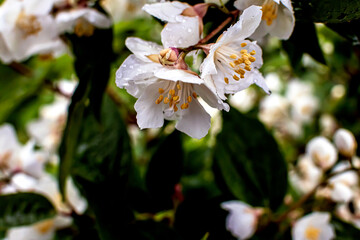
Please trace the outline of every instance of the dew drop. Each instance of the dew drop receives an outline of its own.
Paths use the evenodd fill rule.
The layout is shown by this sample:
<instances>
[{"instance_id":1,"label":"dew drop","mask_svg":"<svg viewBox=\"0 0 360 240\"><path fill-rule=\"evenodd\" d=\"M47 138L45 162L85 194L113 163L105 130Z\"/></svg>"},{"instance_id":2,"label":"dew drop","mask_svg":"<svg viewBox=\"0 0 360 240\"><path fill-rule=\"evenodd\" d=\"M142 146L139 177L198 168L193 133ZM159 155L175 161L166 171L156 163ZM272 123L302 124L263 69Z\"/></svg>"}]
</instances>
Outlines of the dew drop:
<instances>
[{"instance_id":1,"label":"dew drop","mask_svg":"<svg viewBox=\"0 0 360 240\"><path fill-rule=\"evenodd\" d=\"M192 29L188 28L190 29L186 30L190 33L192 32Z\"/></svg>"}]
</instances>

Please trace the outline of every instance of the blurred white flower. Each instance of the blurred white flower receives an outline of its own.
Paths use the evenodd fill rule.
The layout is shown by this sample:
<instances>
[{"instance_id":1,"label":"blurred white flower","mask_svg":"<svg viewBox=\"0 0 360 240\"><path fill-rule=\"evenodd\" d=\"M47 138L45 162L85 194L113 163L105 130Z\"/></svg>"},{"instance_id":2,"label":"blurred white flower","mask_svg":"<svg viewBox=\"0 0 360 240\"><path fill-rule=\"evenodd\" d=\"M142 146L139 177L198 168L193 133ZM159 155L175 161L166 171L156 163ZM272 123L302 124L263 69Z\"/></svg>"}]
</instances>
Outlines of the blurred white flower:
<instances>
[{"instance_id":1,"label":"blurred white flower","mask_svg":"<svg viewBox=\"0 0 360 240\"><path fill-rule=\"evenodd\" d=\"M108 12L112 19L115 23L120 21L122 20L126 20L142 15L141 7L145 4L146 0L101 0L100 2L104 9Z\"/></svg>"},{"instance_id":2,"label":"blurred white flower","mask_svg":"<svg viewBox=\"0 0 360 240\"><path fill-rule=\"evenodd\" d=\"M44 164L46 161L46 154L42 152L34 150L34 142L30 141L24 146L18 142L17 136L14 128L9 124L5 124L0 127L0 170L2 174L6 175L10 175L16 172L24 172L34 177L40 177L43 173Z\"/></svg>"},{"instance_id":3,"label":"blurred white flower","mask_svg":"<svg viewBox=\"0 0 360 240\"><path fill-rule=\"evenodd\" d=\"M336 202L348 202L353 199L354 193L354 188L358 186L359 180L359 178L356 171L352 170L341 173L340 172L350 168L351 167L349 162L347 161L340 161L334 168L332 172L335 173L339 173L329 179L329 183L331 190L331 199Z\"/></svg>"},{"instance_id":4,"label":"blurred white flower","mask_svg":"<svg viewBox=\"0 0 360 240\"><path fill-rule=\"evenodd\" d=\"M341 154L347 157L352 157L355 155L357 147L357 142L354 136L349 130L345 129L339 129L335 132L334 137L334 141L335 145Z\"/></svg>"},{"instance_id":5,"label":"blurred white flower","mask_svg":"<svg viewBox=\"0 0 360 240\"><path fill-rule=\"evenodd\" d=\"M60 38L54 18L50 14L54 1L52 0L28 0L24 1L18 0L5 0L0 6L0 59L5 63L9 63L13 61L21 61L25 60L31 56L37 54L52 54L56 56L63 54L66 50L66 46Z\"/></svg>"},{"instance_id":6,"label":"blurred white flower","mask_svg":"<svg viewBox=\"0 0 360 240\"><path fill-rule=\"evenodd\" d=\"M295 18L290 0L259 0L255 1L251 0L237 0L234 4L235 7L240 10L244 10L252 5L261 6L262 14L262 20L257 30L252 34L251 38L257 40L262 38L268 33L281 39L285 40L289 38L293 31L294 26L295 22Z\"/></svg>"},{"instance_id":7,"label":"blurred white flower","mask_svg":"<svg viewBox=\"0 0 360 240\"><path fill-rule=\"evenodd\" d=\"M286 93L286 97L292 104L296 102L298 99L304 96L313 96L313 85L308 82L299 80L297 79L293 79L287 84Z\"/></svg>"},{"instance_id":8,"label":"blurred white flower","mask_svg":"<svg viewBox=\"0 0 360 240\"><path fill-rule=\"evenodd\" d=\"M220 36L216 43L212 44L209 44L209 50L204 51L209 51L200 68L201 74L202 77L209 86L216 91L220 98L226 99L225 94L233 94L247 88L254 83L261 87L265 92L270 93L270 91L266 84L262 74L257 70L263 65L262 56L262 49L255 43L244 39L253 33L261 21L261 12L260 7L252 6L245 10L236 24L232 26Z\"/></svg>"},{"instance_id":9,"label":"blurred white flower","mask_svg":"<svg viewBox=\"0 0 360 240\"><path fill-rule=\"evenodd\" d=\"M319 123L322 135L329 137L333 135L337 127L337 123L335 117L329 114L322 114L320 117Z\"/></svg>"},{"instance_id":10,"label":"blurred white flower","mask_svg":"<svg viewBox=\"0 0 360 240\"><path fill-rule=\"evenodd\" d=\"M185 69L177 69L171 65L172 61L177 62L177 54L171 55L177 49L166 49L162 51L162 47L154 43L145 41L137 38L127 38L126 45L134 54L130 55L123 63L118 70L116 74L116 83L118 87L125 88L132 95L138 99L135 105L135 109L137 113L137 122L140 128L156 128L161 127L164 123L164 119L171 120L178 120L176 128L194 138L201 138L206 135L210 127L210 116L204 109L198 101L198 95L212 107L220 109L228 109L228 105L223 103L204 83L202 79L194 73Z\"/></svg>"},{"instance_id":11,"label":"blurred white flower","mask_svg":"<svg viewBox=\"0 0 360 240\"><path fill-rule=\"evenodd\" d=\"M68 32L72 33L73 32L80 37L85 36L89 36L93 35L95 28L109 28L112 23L111 19L104 14L92 8L80 6L78 7L74 7L67 10L63 10L58 13L55 18L56 24L59 32L63 33L64 32Z\"/></svg>"},{"instance_id":12,"label":"blurred white flower","mask_svg":"<svg viewBox=\"0 0 360 240\"><path fill-rule=\"evenodd\" d=\"M231 232L233 236L240 240L250 238L254 234L257 227L258 218L261 213L259 210L253 208L249 205L243 202L239 201L229 201L221 203L221 207L230 212L226 219L226 226L227 230Z\"/></svg>"},{"instance_id":13,"label":"blurred white flower","mask_svg":"<svg viewBox=\"0 0 360 240\"><path fill-rule=\"evenodd\" d=\"M257 92L252 88L248 88L241 91L239 92L230 97L230 101L229 99L230 104L239 110L243 112L247 112L253 108L255 104L257 96Z\"/></svg>"},{"instance_id":14,"label":"blurred white flower","mask_svg":"<svg viewBox=\"0 0 360 240\"><path fill-rule=\"evenodd\" d=\"M301 123L307 123L311 122L314 116L317 111L319 106L318 99L315 97L311 95L300 96L296 101L293 102L291 110L292 118L295 121Z\"/></svg>"},{"instance_id":15,"label":"blurred white flower","mask_svg":"<svg viewBox=\"0 0 360 240\"><path fill-rule=\"evenodd\" d=\"M299 190L301 193L305 193L309 192L314 189L314 187L318 185L321 179L323 174L321 169L318 168L313 162L310 157L306 155L301 155L303 156L300 156L296 167L297 171L291 171L290 174L290 179L295 188Z\"/></svg>"},{"instance_id":16,"label":"blurred white flower","mask_svg":"<svg viewBox=\"0 0 360 240\"><path fill-rule=\"evenodd\" d=\"M269 88L274 94L274 92L278 92L282 91L283 87L283 83L282 83L280 78L278 74L276 73L270 73L265 76L265 80Z\"/></svg>"},{"instance_id":17,"label":"blurred white flower","mask_svg":"<svg viewBox=\"0 0 360 240\"><path fill-rule=\"evenodd\" d=\"M269 96L266 96L261 100L260 105L259 117L261 121L269 127L272 127L278 124L278 123L282 123L289 120L289 113L288 115L289 108L289 104L288 100L284 97L278 94L274 93Z\"/></svg>"},{"instance_id":18,"label":"blurred white flower","mask_svg":"<svg viewBox=\"0 0 360 240\"><path fill-rule=\"evenodd\" d=\"M314 212L307 215L297 220L294 225L292 229L292 236L293 240L316 240L314 239L323 240L327 240L334 239L335 235L334 227L330 223L330 214L326 212Z\"/></svg>"},{"instance_id":19,"label":"blurred white flower","mask_svg":"<svg viewBox=\"0 0 360 240\"><path fill-rule=\"evenodd\" d=\"M326 138L321 136L319 136L310 140L306 146L306 151L307 155L311 157L312 161L323 170L326 170L333 166L337 160L337 151L333 144Z\"/></svg>"},{"instance_id":20,"label":"blurred white flower","mask_svg":"<svg viewBox=\"0 0 360 240\"><path fill-rule=\"evenodd\" d=\"M199 42L202 32L203 26L202 19L204 10L206 11L207 7L204 5L197 5L206 7L206 9L198 9L194 6L190 6L189 4L176 1L170 2L164 2L144 5L143 10L157 18L163 21L167 22L163 29L161 33L161 38L164 48L174 47L183 48L191 46L196 44Z\"/></svg>"}]
</instances>

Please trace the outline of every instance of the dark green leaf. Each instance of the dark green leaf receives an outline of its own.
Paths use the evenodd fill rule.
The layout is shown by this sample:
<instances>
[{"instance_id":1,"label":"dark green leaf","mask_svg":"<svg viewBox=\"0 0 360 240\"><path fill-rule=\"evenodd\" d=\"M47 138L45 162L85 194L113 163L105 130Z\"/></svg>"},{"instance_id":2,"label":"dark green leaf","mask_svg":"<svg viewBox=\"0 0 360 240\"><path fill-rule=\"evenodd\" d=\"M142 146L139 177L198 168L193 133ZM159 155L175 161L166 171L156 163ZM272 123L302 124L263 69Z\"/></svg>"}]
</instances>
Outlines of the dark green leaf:
<instances>
[{"instance_id":1,"label":"dark green leaf","mask_svg":"<svg viewBox=\"0 0 360 240\"><path fill-rule=\"evenodd\" d=\"M174 131L173 133L163 139L156 151L151 158L146 176L146 185L153 200L155 207L154 211L158 211L172 208L172 195L174 194L175 186L178 182L179 183L182 172L183 166L183 152L181 138L181 133L178 131Z\"/></svg>"},{"instance_id":2,"label":"dark green leaf","mask_svg":"<svg viewBox=\"0 0 360 240\"><path fill-rule=\"evenodd\" d=\"M314 23L308 22L296 22L295 26L294 31L289 39L289 40L282 42L283 47L288 54L290 62L292 66L295 70L299 70L300 68L301 59L304 53L308 53L311 56L317 61L321 63L326 64L322 51L319 44L317 35Z\"/></svg>"},{"instance_id":3,"label":"dark green leaf","mask_svg":"<svg viewBox=\"0 0 360 240\"><path fill-rule=\"evenodd\" d=\"M18 193L16 194L12 194L0 196L0 228L4 229L18 226L27 225L33 224L42 220L54 217L56 215L56 211L53 206L51 202L45 197L41 195L32 193Z\"/></svg>"},{"instance_id":4,"label":"dark green leaf","mask_svg":"<svg viewBox=\"0 0 360 240\"><path fill-rule=\"evenodd\" d=\"M352 0L320 0L298 0L293 2L293 6L295 11L296 19L302 21L307 21L329 23L335 23L348 22L352 20L360 19L360 2Z\"/></svg>"},{"instance_id":5,"label":"dark green leaf","mask_svg":"<svg viewBox=\"0 0 360 240\"><path fill-rule=\"evenodd\" d=\"M245 116L233 108L229 113L224 113L223 118L223 131L217 136L217 140L214 152L215 163L214 168L216 179L220 185L220 189L227 191L232 194L235 198L245 201L254 206L267 206L275 210L282 204L284 196L287 191L287 166L275 140L272 136L258 120Z\"/></svg>"},{"instance_id":6,"label":"dark green leaf","mask_svg":"<svg viewBox=\"0 0 360 240\"><path fill-rule=\"evenodd\" d=\"M334 226L335 230L336 239L339 240L348 240L359 239L360 237L360 230L352 225L348 223L346 223L337 218L332 217L331 224Z\"/></svg>"}]
</instances>

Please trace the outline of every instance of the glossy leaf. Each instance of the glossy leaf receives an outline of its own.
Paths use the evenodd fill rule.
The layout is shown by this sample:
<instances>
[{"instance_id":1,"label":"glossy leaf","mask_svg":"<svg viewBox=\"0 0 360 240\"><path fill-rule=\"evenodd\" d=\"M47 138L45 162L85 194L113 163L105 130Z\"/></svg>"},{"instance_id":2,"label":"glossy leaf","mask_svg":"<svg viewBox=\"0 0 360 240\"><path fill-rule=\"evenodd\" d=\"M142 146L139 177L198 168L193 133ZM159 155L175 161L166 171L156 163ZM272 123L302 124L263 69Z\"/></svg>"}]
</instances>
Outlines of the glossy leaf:
<instances>
[{"instance_id":1,"label":"glossy leaf","mask_svg":"<svg viewBox=\"0 0 360 240\"><path fill-rule=\"evenodd\" d=\"M18 226L27 225L33 224L42 220L54 217L56 215L56 211L53 206L51 202L45 197L41 195L33 193L18 193L16 194L12 194L0 196L0 228L4 229Z\"/></svg>"},{"instance_id":2,"label":"glossy leaf","mask_svg":"<svg viewBox=\"0 0 360 240\"><path fill-rule=\"evenodd\" d=\"M228 113L223 114L224 123L222 132L217 136L217 140L214 152L214 157L215 163L214 167L216 180L220 184L219 188L231 194L237 199L245 201L254 206L267 206L275 210L282 204L284 196L287 191L287 166L275 140L272 136L258 120L248 117L233 109Z\"/></svg>"}]
</instances>

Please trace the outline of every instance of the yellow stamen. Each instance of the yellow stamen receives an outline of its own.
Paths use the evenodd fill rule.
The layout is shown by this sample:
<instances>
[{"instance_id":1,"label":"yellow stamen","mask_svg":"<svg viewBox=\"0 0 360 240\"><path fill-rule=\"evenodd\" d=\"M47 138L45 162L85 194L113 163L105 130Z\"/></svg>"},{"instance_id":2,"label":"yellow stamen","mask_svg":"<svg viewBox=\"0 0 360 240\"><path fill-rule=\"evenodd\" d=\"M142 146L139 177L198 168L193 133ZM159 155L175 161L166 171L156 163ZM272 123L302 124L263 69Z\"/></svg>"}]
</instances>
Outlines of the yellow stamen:
<instances>
[{"instance_id":1,"label":"yellow stamen","mask_svg":"<svg viewBox=\"0 0 360 240\"><path fill-rule=\"evenodd\" d=\"M251 61L249 60L245 60L245 64L247 65L251 65Z\"/></svg>"},{"instance_id":2,"label":"yellow stamen","mask_svg":"<svg viewBox=\"0 0 360 240\"><path fill-rule=\"evenodd\" d=\"M178 110L178 108L175 104L173 110L174 108L174 112L177 112Z\"/></svg>"},{"instance_id":3,"label":"yellow stamen","mask_svg":"<svg viewBox=\"0 0 360 240\"><path fill-rule=\"evenodd\" d=\"M237 81L240 79L237 75L233 75L233 79Z\"/></svg>"},{"instance_id":4,"label":"yellow stamen","mask_svg":"<svg viewBox=\"0 0 360 240\"><path fill-rule=\"evenodd\" d=\"M194 91L192 94L194 98L197 98L197 95Z\"/></svg>"},{"instance_id":5,"label":"yellow stamen","mask_svg":"<svg viewBox=\"0 0 360 240\"><path fill-rule=\"evenodd\" d=\"M160 93L158 94L163 94L164 93L164 89L160 88L159 88L158 92Z\"/></svg>"},{"instance_id":6,"label":"yellow stamen","mask_svg":"<svg viewBox=\"0 0 360 240\"><path fill-rule=\"evenodd\" d=\"M256 53L255 49L254 51L253 49L250 53L251 55L255 55Z\"/></svg>"},{"instance_id":7,"label":"yellow stamen","mask_svg":"<svg viewBox=\"0 0 360 240\"><path fill-rule=\"evenodd\" d=\"M244 76L243 73L242 75L241 73L240 78L242 78L243 80Z\"/></svg>"},{"instance_id":8,"label":"yellow stamen","mask_svg":"<svg viewBox=\"0 0 360 240\"><path fill-rule=\"evenodd\" d=\"M251 67L248 65L247 64L244 68L246 69L244 70L251 71Z\"/></svg>"},{"instance_id":9,"label":"yellow stamen","mask_svg":"<svg viewBox=\"0 0 360 240\"><path fill-rule=\"evenodd\" d=\"M181 90L181 88L180 84L177 84L177 89L180 90Z\"/></svg>"},{"instance_id":10,"label":"yellow stamen","mask_svg":"<svg viewBox=\"0 0 360 240\"><path fill-rule=\"evenodd\" d=\"M224 80L226 84L229 84L229 80L226 76L224 79Z\"/></svg>"},{"instance_id":11,"label":"yellow stamen","mask_svg":"<svg viewBox=\"0 0 360 240\"><path fill-rule=\"evenodd\" d=\"M175 102L179 100L179 96L174 96L173 99L174 103Z\"/></svg>"},{"instance_id":12,"label":"yellow stamen","mask_svg":"<svg viewBox=\"0 0 360 240\"><path fill-rule=\"evenodd\" d=\"M251 56L250 58L249 56L249 61L254 62L256 61L256 58Z\"/></svg>"},{"instance_id":13,"label":"yellow stamen","mask_svg":"<svg viewBox=\"0 0 360 240\"><path fill-rule=\"evenodd\" d=\"M229 63L232 68L235 68L235 64L232 62Z\"/></svg>"},{"instance_id":14,"label":"yellow stamen","mask_svg":"<svg viewBox=\"0 0 360 240\"><path fill-rule=\"evenodd\" d=\"M175 95L175 90L173 89L172 88L169 92L170 95L173 96Z\"/></svg>"},{"instance_id":15,"label":"yellow stamen","mask_svg":"<svg viewBox=\"0 0 360 240\"><path fill-rule=\"evenodd\" d=\"M243 47L247 46L247 43L241 43L241 47Z\"/></svg>"},{"instance_id":16,"label":"yellow stamen","mask_svg":"<svg viewBox=\"0 0 360 240\"><path fill-rule=\"evenodd\" d=\"M247 52L247 50L245 49L243 49L239 52L242 54L246 54Z\"/></svg>"},{"instance_id":17,"label":"yellow stamen","mask_svg":"<svg viewBox=\"0 0 360 240\"><path fill-rule=\"evenodd\" d=\"M170 101L171 100L167 97L165 97L164 102L164 104L168 104Z\"/></svg>"},{"instance_id":18,"label":"yellow stamen","mask_svg":"<svg viewBox=\"0 0 360 240\"><path fill-rule=\"evenodd\" d=\"M235 54L231 54L233 55L230 55L230 58L235 59L239 57Z\"/></svg>"},{"instance_id":19,"label":"yellow stamen","mask_svg":"<svg viewBox=\"0 0 360 240\"><path fill-rule=\"evenodd\" d=\"M305 235L306 239L311 240L318 240L319 238L320 233L320 229L319 229L315 227L309 226L305 231Z\"/></svg>"},{"instance_id":20,"label":"yellow stamen","mask_svg":"<svg viewBox=\"0 0 360 240\"><path fill-rule=\"evenodd\" d=\"M193 97L189 96L188 95L187 100L190 104L192 102L192 98Z\"/></svg>"}]
</instances>

